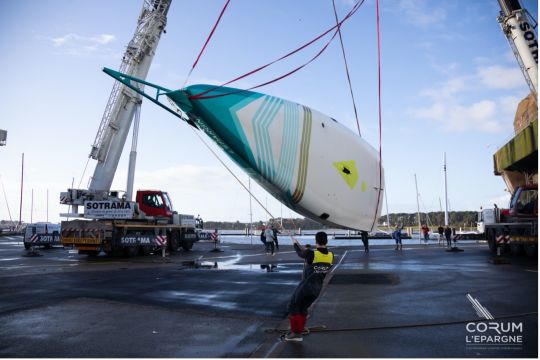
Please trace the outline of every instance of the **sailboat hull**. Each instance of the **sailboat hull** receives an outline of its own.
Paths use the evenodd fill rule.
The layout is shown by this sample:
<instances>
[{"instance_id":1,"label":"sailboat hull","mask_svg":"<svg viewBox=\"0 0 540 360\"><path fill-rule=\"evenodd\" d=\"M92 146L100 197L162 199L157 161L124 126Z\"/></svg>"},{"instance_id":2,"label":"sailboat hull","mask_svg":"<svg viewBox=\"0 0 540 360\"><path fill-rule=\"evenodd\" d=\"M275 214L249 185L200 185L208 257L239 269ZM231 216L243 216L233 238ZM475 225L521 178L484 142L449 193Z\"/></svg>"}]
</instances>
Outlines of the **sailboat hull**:
<instances>
[{"instance_id":1,"label":"sailboat hull","mask_svg":"<svg viewBox=\"0 0 540 360\"><path fill-rule=\"evenodd\" d=\"M272 195L295 211L329 226L362 230L371 230L380 214L382 203L380 188L385 188L377 151L367 142L333 119L306 106L264 94L222 87L211 91L199 99L192 96L214 88L209 85L194 85L181 90L170 92L166 94L176 104L247 173Z\"/></svg>"}]
</instances>

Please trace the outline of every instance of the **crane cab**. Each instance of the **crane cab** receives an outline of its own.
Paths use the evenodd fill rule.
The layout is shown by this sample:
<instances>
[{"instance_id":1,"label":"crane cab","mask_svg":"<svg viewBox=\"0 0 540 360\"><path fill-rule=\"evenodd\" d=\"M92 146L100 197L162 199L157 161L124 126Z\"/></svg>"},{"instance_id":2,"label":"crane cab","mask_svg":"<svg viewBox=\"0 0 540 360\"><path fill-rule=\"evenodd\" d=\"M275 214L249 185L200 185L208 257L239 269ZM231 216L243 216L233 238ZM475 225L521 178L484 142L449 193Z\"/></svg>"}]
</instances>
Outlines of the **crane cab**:
<instances>
[{"instance_id":1,"label":"crane cab","mask_svg":"<svg viewBox=\"0 0 540 360\"><path fill-rule=\"evenodd\" d=\"M171 218L173 214L174 210L171 202L167 192L165 192L158 190L138 190L136 196L136 201L139 207L147 216L160 217L164 217Z\"/></svg>"}]
</instances>

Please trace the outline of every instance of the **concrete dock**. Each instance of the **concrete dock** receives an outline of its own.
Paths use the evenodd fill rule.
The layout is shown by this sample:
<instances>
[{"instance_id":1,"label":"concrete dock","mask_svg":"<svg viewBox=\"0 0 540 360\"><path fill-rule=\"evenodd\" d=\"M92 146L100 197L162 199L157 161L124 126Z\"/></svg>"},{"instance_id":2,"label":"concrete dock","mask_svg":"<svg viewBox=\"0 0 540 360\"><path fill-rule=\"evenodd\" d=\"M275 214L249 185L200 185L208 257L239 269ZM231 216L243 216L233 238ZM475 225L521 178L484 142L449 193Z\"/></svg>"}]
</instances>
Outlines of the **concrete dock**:
<instances>
[{"instance_id":1,"label":"concrete dock","mask_svg":"<svg viewBox=\"0 0 540 360\"><path fill-rule=\"evenodd\" d=\"M304 337L303 343L286 343L279 340L280 331L286 329L286 305L301 276L302 262L289 245L283 245L276 256L265 255L261 243L255 245L221 244L222 252L211 252L213 243L197 243L192 251L173 254L165 259L155 256L120 259L103 256L92 259L61 248L39 251L41 256L27 257L20 237L0 237L0 357L283 357L287 358L364 357L538 357L538 276L536 259L509 257L510 264L495 265L489 262L491 254L484 243L457 243L464 252L449 252L432 241L430 245L406 245L400 253L388 245L372 246L368 254L359 246L343 246L332 249L336 255L335 266L320 297L311 310L308 326L324 326Z\"/></svg>"}]
</instances>

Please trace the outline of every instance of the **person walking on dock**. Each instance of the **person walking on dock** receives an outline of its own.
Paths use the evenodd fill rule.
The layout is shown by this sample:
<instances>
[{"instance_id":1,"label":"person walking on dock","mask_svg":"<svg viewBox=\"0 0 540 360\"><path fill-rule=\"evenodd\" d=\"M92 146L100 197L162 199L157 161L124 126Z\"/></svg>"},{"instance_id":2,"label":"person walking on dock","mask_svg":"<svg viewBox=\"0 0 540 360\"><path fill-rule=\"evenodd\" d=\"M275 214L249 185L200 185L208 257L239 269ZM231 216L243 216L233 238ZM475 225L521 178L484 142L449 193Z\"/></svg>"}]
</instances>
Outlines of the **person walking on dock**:
<instances>
[{"instance_id":1,"label":"person walking on dock","mask_svg":"<svg viewBox=\"0 0 540 360\"><path fill-rule=\"evenodd\" d=\"M361 231L361 239L363 243L364 247L364 252L367 253L369 252L369 245L368 232L366 231Z\"/></svg>"},{"instance_id":2,"label":"person walking on dock","mask_svg":"<svg viewBox=\"0 0 540 360\"><path fill-rule=\"evenodd\" d=\"M275 243L275 246L276 252L279 251L278 234L282 233L274 226L276 225L272 225L271 230L272 228L273 235L273 239Z\"/></svg>"},{"instance_id":3,"label":"person walking on dock","mask_svg":"<svg viewBox=\"0 0 540 360\"><path fill-rule=\"evenodd\" d=\"M392 232L392 236L395 240L396 244L395 250L402 250L402 246L401 231L403 227L404 226L400 223L398 223L393 233Z\"/></svg>"},{"instance_id":4,"label":"person walking on dock","mask_svg":"<svg viewBox=\"0 0 540 360\"><path fill-rule=\"evenodd\" d=\"M441 244L439 243L444 242L444 229L442 225L441 224L438 228L438 244Z\"/></svg>"},{"instance_id":5,"label":"person walking on dock","mask_svg":"<svg viewBox=\"0 0 540 360\"><path fill-rule=\"evenodd\" d=\"M422 224L421 228L422 236L423 234L424 244L426 245L428 244L429 236L429 228L426 224Z\"/></svg>"},{"instance_id":6,"label":"person walking on dock","mask_svg":"<svg viewBox=\"0 0 540 360\"><path fill-rule=\"evenodd\" d=\"M315 234L316 249L302 248L296 238L292 237L294 248L299 257L305 259L306 263L303 280L299 283L292 296L288 306L288 318L290 325L290 332L286 335L282 337L282 340L299 342L303 341L302 333L304 330L309 307L318 297L322 289L324 279L329 272L333 264L333 253L327 249L327 234L324 232L319 232Z\"/></svg>"},{"instance_id":7,"label":"person walking on dock","mask_svg":"<svg viewBox=\"0 0 540 360\"><path fill-rule=\"evenodd\" d=\"M447 247L450 248L452 247L451 244L452 229L451 229L448 224L444 230L444 234L446 238L447 243Z\"/></svg>"},{"instance_id":8,"label":"person walking on dock","mask_svg":"<svg viewBox=\"0 0 540 360\"><path fill-rule=\"evenodd\" d=\"M265 226L262 226L261 230L260 239L261 241L265 247L266 249L266 241L265 230Z\"/></svg>"},{"instance_id":9,"label":"person walking on dock","mask_svg":"<svg viewBox=\"0 0 540 360\"><path fill-rule=\"evenodd\" d=\"M265 230L264 229L266 241L266 252L268 255L271 251L271 256L275 255L274 249L274 245L273 232L270 226L267 226Z\"/></svg>"}]
</instances>

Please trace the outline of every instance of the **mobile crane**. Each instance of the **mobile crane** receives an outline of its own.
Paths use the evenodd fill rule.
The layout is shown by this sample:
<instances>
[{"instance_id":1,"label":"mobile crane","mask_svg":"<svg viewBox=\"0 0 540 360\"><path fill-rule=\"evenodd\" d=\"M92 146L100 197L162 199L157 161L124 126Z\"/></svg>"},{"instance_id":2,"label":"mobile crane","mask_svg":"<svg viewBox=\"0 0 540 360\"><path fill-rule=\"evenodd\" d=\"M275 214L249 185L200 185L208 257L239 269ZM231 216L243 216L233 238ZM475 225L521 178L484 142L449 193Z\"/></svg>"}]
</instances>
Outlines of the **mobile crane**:
<instances>
[{"instance_id":1,"label":"mobile crane","mask_svg":"<svg viewBox=\"0 0 540 360\"><path fill-rule=\"evenodd\" d=\"M70 212L60 216L78 219L62 221L60 241L65 246L74 246L80 253L95 256L102 252L117 256L132 256L140 253L147 254L158 249L164 249L166 245L170 251L176 251L181 247L188 251L198 239L198 230L202 221L192 215L182 215L174 211L168 193L158 190L139 190L132 202L139 118L142 100L139 94L119 83L115 82L107 104L89 158L98 160L88 189L77 189L71 188L60 194L60 204L70 205ZM134 35L123 56L120 71L144 79L147 75L161 35L165 30L168 11L172 0L144 0ZM120 197L119 192L110 190L117 167L132 123L133 123L133 137L129 161L128 178L125 194ZM79 206L84 206L84 213L79 213Z\"/></svg>"},{"instance_id":2,"label":"mobile crane","mask_svg":"<svg viewBox=\"0 0 540 360\"><path fill-rule=\"evenodd\" d=\"M498 0L501 8L500 14L497 18L502 30L505 35L521 69L531 92L518 106L514 123L515 136L498 150L493 156L495 175L502 176L509 191L512 195L508 209L485 209L480 212L478 226L480 231L485 233L490 249L494 252L501 248L508 249L517 254L524 252L531 257L537 255L538 239L538 108L537 104L538 70L538 43L535 31L534 21L526 10L522 8L518 0Z\"/></svg>"}]
</instances>

